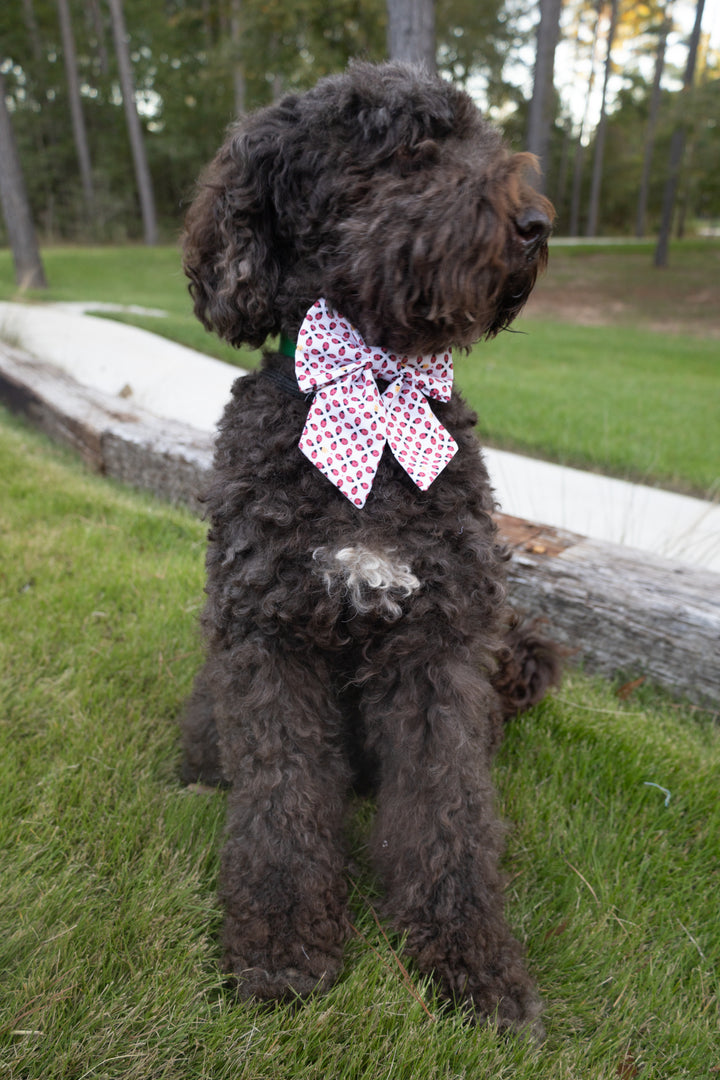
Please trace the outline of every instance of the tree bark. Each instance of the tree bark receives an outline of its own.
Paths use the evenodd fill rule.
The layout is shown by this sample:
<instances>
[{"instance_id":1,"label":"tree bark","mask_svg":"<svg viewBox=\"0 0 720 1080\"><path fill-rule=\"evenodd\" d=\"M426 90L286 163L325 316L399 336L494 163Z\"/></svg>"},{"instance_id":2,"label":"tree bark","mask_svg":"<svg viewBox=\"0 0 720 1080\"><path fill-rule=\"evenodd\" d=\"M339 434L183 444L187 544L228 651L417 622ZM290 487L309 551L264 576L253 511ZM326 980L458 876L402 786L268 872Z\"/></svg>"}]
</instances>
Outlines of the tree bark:
<instances>
[{"instance_id":1,"label":"tree bark","mask_svg":"<svg viewBox=\"0 0 720 1080\"><path fill-rule=\"evenodd\" d=\"M640 238L644 237L647 212L647 202L650 176L654 147L655 136L661 96L661 83L664 67L667 38L672 25L671 14L671 5L667 5L658 42L653 84L651 94L648 120L646 129L642 170L636 217L636 236Z\"/></svg>"},{"instance_id":2,"label":"tree bark","mask_svg":"<svg viewBox=\"0 0 720 1080\"><path fill-rule=\"evenodd\" d=\"M147 160L140 121L135 100L135 89L122 4L122 0L109 0L114 41L129 139L133 158L143 223L145 244L152 245L157 243L157 223L152 182Z\"/></svg>"},{"instance_id":3,"label":"tree bark","mask_svg":"<svg viewBox=\"0 0 720 1080\"><path fill-rule=\"evenodd\" d=\"M574 157L573 178L569 227L569 235L576 238L579 234L580 216L580 207L584 151L584 144L585 132L588 124L589 110L595 79L595 61L602 0L598 0L595 10L595 17L591 50L591 62L585 98L584 109ZM580 40L578 31L578 50L580 46Z\"/></svg>"},{"instance_id":4,"label":"tree bark","mask_svg":"<svg viewBox=\"0 0 720 1080\"><path fill-rule=\"evenodd\" d=\"M32 0L22 0L23 17L31 42L34 59L37 64L42 60L42 45L37 21L35 14Z\"/></svg>"},{"instance_id":5,"label":"tree bark","mask_svg":"<svg viewBox=\"0 0 720 1080\"><path fill-rule=\"evenodd\" d=\"M601 184L604 156L604 149L607 120L606 108L608 83L611 69L611 56L618 16L619 0L612 0L610 24L608 32L607 45L601 104L601 112L596 134L592 181L586 235L591 238L596 235L598 226Z\"/></svg>"},{"instance_id":6,"label":"tree bark","mask_svg":"<svg viewBox=\"0 0 720 1080\"><path fill-rule=\"evenodd\" d=\"M565 122L561 150L560 162L554 179L555 185L551 200L558 209L564 205L570 166L570 152L573 144L571 119L567 118Z\"/></svg>"},{"instance_id":7,"label":"tree bark","mask_svg":"<svg viewBox=\"0 0 720 1080\"><path fill-rule=\"evenodd\" d=\"M107 50L105 44L105 30L102 13L99 4L99 0L88 0L89 17L97 40L96 49L96 54L102 74L106 76L109 74L110 68Z\"/></svg>"},{"instance_id":8,"label":"tree bark","mask_svg":"<svg viewBox=\"0 0 720 1080\"><path fill-rule=\"evenodd\" d=\"M679 119L672 136L670 149L658 240L654 255L654 266L662 269L667 266L673 214L680 172L684 153L686 137L685 116L692 89L704 7L704 0L698 0L694 26L690 41L686 68L678 115Z\"/></svg>"},{"instance_id":9,"label":"tree bark","mask_svg":"<svg viewBox=\"0 0 720 1080\"><path fill-rule=\"evenodd\" d=\"M61 33L71 115L73 134L81 179L85 207L88 218L92 218L94 210L94 191L91 162L81 99L76 52L68 0L57 0L58 13Z\"/></svg>"},{"instance_id":10,"label":"tree bark","mask_svg":"<svg viewBox=\"0 0 720 1080\"><path fill-rule=\"evenodd\" d=\"M240 53L242 38L242 0L231 0L230 32L232 47L232 62L234 105L236 116L240 116L246 111L246 82L244 68Z\"/></svg>"},{"instance_id":11,"label":"tree bark","mask_svg":"<svg viewBox=\"0 0 720 1080\"><path fill-rule=\"evenodd\" d=\"M422 64L429 72L436 72L435 15L434 0L387 0L388 24L388 50L390 59Z\"/></svg>"},{"instance_id":12,"label":"tree bark","mask_svg":"<svg viewBox=\"0 0 720 1080\"><path fill-rule=\"evenodd\" d=\"M527 149L538 157L544 174L550 135L554 89L554 62L559 33L559 26L562 0L540 0L540 15L537 32L536 56L532 97L530 103L527 136ZM545 184L541 179L540 185L544 190Z\"/></svg>"},{"instance_id":13,"label":"tree bark","mask_svg":"<svg viewBox=\"0 0 720 1080\"><path fill-rule=\"evenodd\" d=\"M14 262L16 282L21 289L43 289L48 287L41 259L25 184L7 104L5 80L0 65L0 199Z\"/></svg>"},{"instance_id":14,"label":"tree bark","mask_svg":"<svg viewBox=\"0 0 720 1080\"><path fill-rule=\"evenodd\" d=\"M719 575L714 572L616 544L593 540L498 514L500 532L513 551L509 565L510 593L515 609L546 617L548 635L567 647L573 656L584 661L588 668L607 675L638 673L698 703L720 703L720 685L709 657L715 655L720 628Z\"/></svg>"}]
</instances>

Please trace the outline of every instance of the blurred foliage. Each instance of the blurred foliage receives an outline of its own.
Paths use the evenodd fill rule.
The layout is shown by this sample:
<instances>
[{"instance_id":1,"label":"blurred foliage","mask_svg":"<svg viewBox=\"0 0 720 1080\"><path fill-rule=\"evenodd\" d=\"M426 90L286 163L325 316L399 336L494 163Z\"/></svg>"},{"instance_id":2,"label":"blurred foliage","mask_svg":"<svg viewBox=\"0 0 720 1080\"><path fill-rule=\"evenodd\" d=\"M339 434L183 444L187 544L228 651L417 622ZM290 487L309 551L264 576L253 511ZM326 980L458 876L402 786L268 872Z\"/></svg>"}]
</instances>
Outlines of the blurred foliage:
<instances>
[{"instance_id":1,"label":"blurred foliage","mask_svg":"<svg viewBox=\"0 0 720 1080\"><path fill-rule=\"evenodd\" d=\"M177 234L195 179L220 142L235 114L237 85L242 87L247 109L270 102L283 93L307 88L323 75L343 68L351 57L381 60L386 54L386 0L180 0L148 5L140 0L124 0L139 105L162 230L166 240ZM63 240L121 242L140 238L142 231L106 0L70 0L84 115L88 133L97 199L92 219L84 207L73 138L56 0L19 0L4 7L0 39L0 61L6 73L14 126L36 223L44 242ZM436 0L438 66L444 75L469 86L501 121L516 148L523 146L527 108L523 90L532 60L533 16L515 0ZM646 69L637 64L624 70L624 85L609 120L601 218L604 231L628 231L633 225L650 91ZM717 131L720 85L717 59L706 55L701 79L690 102L682 102L683 115L690 126L680 220L720 217L720 149ZM578 132L567 124L559 97L546 171L548 193L559 202L559 231L566 221ZM657 216L670 135L677 113L677 95L665 90L657 135L649 223ZM658 3L625 6L624 40L634 42L637 55L651 54L657 39ZM588 24L570 18L564 33L587 38ZM587 172L592 158L592 145L584 152Z\"/></svg>"},{"instance_id":2,"label":"blurred foliage","mask_svg":"<svg viewBox=\"0 0 720 1080\"><path fill-rule=\"evenodd\" d=\"M681 118L688 135L675 216L676 231L679 236L690 222L718 223L720 210L720 71L714 77L697 85L690 94L662 91L657 128L652 151L646 235L655 233L659 223L672 131ZM607 126L601 212L601 230L606 234L628 234L633 230L644 155L651 88L636 74L627 76L625 86L620 92ZM555 124L547 167L548 193L555 203L558 214L557 233L566 233L569 219L573 164L576 146L572 133L559 122ZM587 206L594 142L592 138L584 153L581 206Z\"/></svg>"}]
</instances>

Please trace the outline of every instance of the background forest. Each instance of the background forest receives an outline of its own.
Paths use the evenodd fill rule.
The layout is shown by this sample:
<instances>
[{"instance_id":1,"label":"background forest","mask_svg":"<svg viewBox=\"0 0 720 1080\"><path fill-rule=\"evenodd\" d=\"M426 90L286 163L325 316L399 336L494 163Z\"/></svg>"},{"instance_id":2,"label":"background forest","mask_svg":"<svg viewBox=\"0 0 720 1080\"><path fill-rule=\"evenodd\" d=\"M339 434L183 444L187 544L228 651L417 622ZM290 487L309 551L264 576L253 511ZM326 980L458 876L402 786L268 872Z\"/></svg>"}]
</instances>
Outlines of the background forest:
<instances>
[{"instance_id":1,"label":"background forest","mask_svg":"<svg viewBox=\"0 0 720 1080\"><path fill-rule=\"evenodd\" d=\"M382 59L388 54L388 7L383 0L168 0L159 5L136 0L14 0L4 6L0 39L0 75L35 223L43 243L174 239L195 180L236 113L313 83L320 75L342 69L351 56ZM649 2L558 0L528 7L513 0L437 0L435 7L435 56L440 73L464 84L505 131L516 150L529 147L542 156L546 189L559 211L556 233L568 235L653 233L659 225L673 133L682 124L682 164L675 195L675 231L709 228L720 219L720 59L707 34L699 34L694 69L688 78L686 62L693 7L669 0Z\"/></svg>"}]
</instances>

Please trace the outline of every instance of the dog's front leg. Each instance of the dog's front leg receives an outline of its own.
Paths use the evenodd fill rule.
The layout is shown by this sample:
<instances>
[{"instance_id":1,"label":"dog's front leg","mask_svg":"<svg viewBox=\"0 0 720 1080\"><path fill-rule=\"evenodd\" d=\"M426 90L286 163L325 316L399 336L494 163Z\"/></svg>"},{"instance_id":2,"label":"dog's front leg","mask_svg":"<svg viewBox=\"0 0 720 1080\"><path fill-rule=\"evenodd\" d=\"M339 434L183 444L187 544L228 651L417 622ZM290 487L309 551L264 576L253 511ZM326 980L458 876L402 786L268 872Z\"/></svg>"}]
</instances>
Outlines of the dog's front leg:
<instances>
[{"instance_id":1,"label":"dog's front leg","mask_svg":"<svg viewBox=\"0 0 720 1080\"><path fill-rule=\"evenodd\" d=\"M407 663L401 675L387 690L368 694L366 714L372 742L381 762L378 807L373 843L374 858L386 887L387 911L397 928L407 935L407 948L422 971L435 975L444 996L466 1003L476 1019L489 1019L501 1026L541 1033L539 998L522 959L522 951L504 919L502 883L497 861L502 849L502 827L496 818L489 769L492 738L489 716L497 705L487 681L474 665L436 653Z\"/></svg>"},{"instance_id":2,"label":"dog's front leg","mask_svg":"<svg viewBox=\"0 0 720 1080\"><path fill-rule=\"evenodd\" d=\"M342 827L349 772L338 743L339 717L329 691L330 681L308 655L286 652L278 645L262 648L262 657L253 663L246 654L242 666L226 672L216 700L223 772L231 785L228 800L227 837L221 860L220 894L225 907L224 968L235 977L238 996L280 1000L329 988L341 969L343 943L347 932Z\"/></svg>"}]
</instances>

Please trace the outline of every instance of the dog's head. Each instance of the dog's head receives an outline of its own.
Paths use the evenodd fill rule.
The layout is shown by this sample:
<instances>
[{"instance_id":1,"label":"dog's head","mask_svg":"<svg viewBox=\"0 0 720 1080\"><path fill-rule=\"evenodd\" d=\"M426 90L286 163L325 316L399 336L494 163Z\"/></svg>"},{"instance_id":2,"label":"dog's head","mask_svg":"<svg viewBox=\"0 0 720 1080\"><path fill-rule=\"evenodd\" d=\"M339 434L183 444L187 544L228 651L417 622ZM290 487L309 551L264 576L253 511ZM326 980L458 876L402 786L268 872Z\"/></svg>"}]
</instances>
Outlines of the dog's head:
<instances>
[{"instance_id":1,"label":"dog's head","mask_svg":"<svg viewBox=\"0 0 720 1080\"><path fill-rule=\"evenodd\" d=\"M533 157L510 153L465 92L407 65L354 63L345 74L326 78L304 95L291 95L237 123L201 180L198 195L188 214L184 244L185 263L196 313L204 325L232 343L260 346L268 336L281 331L294 338L311 303L321 296L355 324L366 341L397 353L428 353L454 346L464 347L507 326L522 308L544 263L553 213L550 203L532 188Z\"/></svg>"}]
</instances>

